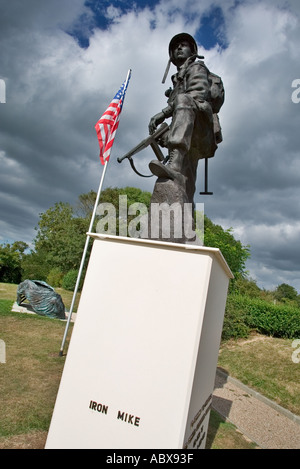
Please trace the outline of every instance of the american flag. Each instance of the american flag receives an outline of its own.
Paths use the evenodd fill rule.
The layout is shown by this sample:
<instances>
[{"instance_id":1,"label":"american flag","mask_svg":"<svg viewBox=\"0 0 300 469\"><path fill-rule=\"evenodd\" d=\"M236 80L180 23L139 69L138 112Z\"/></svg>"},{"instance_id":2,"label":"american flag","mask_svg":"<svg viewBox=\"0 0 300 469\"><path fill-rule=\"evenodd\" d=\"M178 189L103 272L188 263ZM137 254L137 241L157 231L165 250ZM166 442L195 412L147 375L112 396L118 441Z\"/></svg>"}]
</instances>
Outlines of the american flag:
<instances>
[{"instance_id":1,"label":"american flag","mask_svg":"<svg viewBox=\"0 0 300 469\"><path fill-rule=\"evenodd\" d=\"M128 74L127 78L118 91L107 109L100 119L98 121L95 126L98 138L100 149L100 159L103 166L107 160L108 163L110 157L110 153L112 146L114 142L115 134L117 130L119 123L120 116L125 97L125 95L131 74L131 69Z\"/></svg>"}]
</instances>

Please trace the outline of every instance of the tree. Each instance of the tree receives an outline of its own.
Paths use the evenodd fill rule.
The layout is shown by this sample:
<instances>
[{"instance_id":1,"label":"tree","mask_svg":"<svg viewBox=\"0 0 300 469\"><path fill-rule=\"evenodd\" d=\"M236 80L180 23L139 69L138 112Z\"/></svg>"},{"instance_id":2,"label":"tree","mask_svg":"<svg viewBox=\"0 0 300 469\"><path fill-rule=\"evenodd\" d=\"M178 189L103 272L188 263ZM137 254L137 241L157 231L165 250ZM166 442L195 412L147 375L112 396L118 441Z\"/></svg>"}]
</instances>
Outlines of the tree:
<instances>
[{"instance_id":1,"label":"tree","mask_svg":"<svg viewBox=\"0 0 300 469\"><path fill-rule=\"evenodd\" d=\"M75 208L75 212L76 216L87 219L91 219L92 214L96 200L97 194L95 191L91 190L90 192L79 195L77 204L76 204Z\"/></svg>"},{"instance_id":2,"label":"tree","mask_svg":"<svg viewBox=\"0 0 300 469\"><path fill-rule=\"evenodd\" d=\"M241 295L245 295L251 298L261 298L262 296L262 290L258 287L256 282L254 279L240 276L235 282L235 291Z\"/></svg>"},{"instance_id":3,"label":"tree","mask_svg":"<svg viewBox=\"0 0 300 469\"><path fill-rule=\"evenodd\" d=\"M150 202L152 194L149 192L143 191L140 189L131 187L119 188L113 188L109 187L102 192L100 199L100 204L111 204L114 208L113 218L115 219L113 223L113 231L115 228L115 234L119 235L120 231L123 236L128 234L128 227L130 223L133 219L137 217L137 213L135 211L134 215L128 215L128 208L134 204L143 204L148 210L150 206ZM119 210L120 196L125 198L127 206L126 209L126 220L123 219L123 214ZM101 217L107 219L106 213ZM108 226L104 228L107 230Z\"/></svg>"},{"instance_id":4,"label":"tree","mask_svg":"<svg viewBox=\"0 0 300 469\"><path fill-rule=\"evenodd\" d=\"M22 262L25 255L25 250L29 247L26 243L22 241L17 241L12 244L6 244L0 245L0 281L6 283L19 283L22 278Z\"/></svg>"},{"instance_id":5,"label":"tree","mask_svg":"<svg viewBox=\"0 0 300 469\"><path fill-rule=\"evenodd\" d=\"M31 251L30 253L25 256L22 262L22 280L28 279L31 280L40 280L47 281L47 277L49 272L49 266L45 262L46 253L40 252Z\"/></svg>"},{"instance_id":6,"label":"tree","mask_svg":"<svg viewBox=\"0 0 300 469\"><path fill-rule=\"evenodd\" d=\"M34 241L34 250L24 262L24 270L26 274L26 278L37 278L46 280L50 271L59 269L64 274L70 271L79 269L87 233L96 199L96 192L92 191L86 194L81 194L78 198L78 203L73 207L67 203L59 202L40 215L37 231L37 235ZM127 205L137 202L144 203L149 206L151 194L135 188L126 187L122 189L114 188L108 188L102 192L99 203L105 202L113 204L116 209L117 218L118 217L119 195L127 195ZM85 260L89 258L90 246ZM97 220L95 220L93 231L95 231Z\"/></svg>"},{"instance_id":7,"label":"tree","mask_svg":"<svg viewBox=\"0 0 300 469\"><path fill-rule=\"evenodd\" d=\"M72 270L78 270L81 260L87 233L97 194L93 191L88 192L79 196L77 205L73 207L67 203L59 202L40 215L37 231L37 235L34 241L34 250L26 256L23 263L25 278L46 280L50 272L60 272L64 274ZM224 230L220 225L215 225L210 219L205 216L204 225L204 245L212 247L218 247L221 251L236 278L246 276L245 263L250 254L248 246L243 246L241 242L235 239L232 233L232 229ZM135 203L143 204L149 209L151 197L151 193L133 187L117 188L110 187L102 191L99 203L108 203L114 206L117 219L117 235L118 233L119 211L119 196L126 196L127 208ZM137 217L136 213L126 218L127 227L132 219ZM91 247L91 242L86 258L88 260ZM96 216L93 232L98 221Z\"/></svg>"},{"instance_id":8,"label":"tree","mask_svg":"<svg viewBox=\"0 0 300 469\"><path fill-rule=\"evenodd\" d=\"M59 268L63 273L67 273L70 269L78 269L80 262L88 228L88 220L84 218L74 216L74 210L70 204L59 202L42 214L40 218L38 232L35 241L35 252L43 261L47 266L49 271L54 268Z\"/></svg>"},{"instance_id":9,"label":"tree","mask_svg":"<svg viewBox=\"0 0 300 469\"><path fill-rule=\"evenodd\" d=\"M232 272L236 279L246 277L247 273L245 269L246 260L250 257L250 246L243 246L241 242L235 239L232 233L232 228L225 230L219 225L215 225L207 216L204 216L204 246L215 247L220 249Z\"/></svg>"},{"instance_id":10,"label":"tree","mask_svg":"<svg viewBox=\"0 0 300 469\"><path fill-rule=\"evenodd\" d=\"M204 245L212 247L216 247L220 249L235 277L235 278L246 277L245 264L250 255L250 251L249 246L243 246L241 242L235 239L232 233L232 229L225 230L220 226L213 223L208 217L204 216ZM127 187L123 189L115 188L109 188L104 191L101 196L100 201L102 203L106 202L112 204L116 209L117 221L119 216L118 208L119 204L119 195L127 195L127 206L137 202L145 204L148 209L150 207L151 193L134 188ZM128 217L128 224L133 217Z\"/></svg>"},{"instance_id":11,"label":"tree","mask_svg":"<svg viewBox=\"0 0 300 469\"><path fill-rule=\"evenodd\" d=\"M148 209L150 207L151 193L137 188L132 187L118 188L113 188L109 187L102 192L100 199L100 203L110 203L114 205L116 209L118 215L119 200L119 196L127 196L127 207L134 203L138 203L145 204Z\"/></svg>"},{"instance_id":12,"label":"tree","mask_svg":"<svg viewBox=\"0 0 300 469\"><path fill-rule=\"evenodd\" d=\"M274 293L274 296L276 300L283 301L287 299L288 300L296 301L298 296L297 290L293 287L287 284L283 283L278 286L277 287Z\"/></svg>"}]
</instances>

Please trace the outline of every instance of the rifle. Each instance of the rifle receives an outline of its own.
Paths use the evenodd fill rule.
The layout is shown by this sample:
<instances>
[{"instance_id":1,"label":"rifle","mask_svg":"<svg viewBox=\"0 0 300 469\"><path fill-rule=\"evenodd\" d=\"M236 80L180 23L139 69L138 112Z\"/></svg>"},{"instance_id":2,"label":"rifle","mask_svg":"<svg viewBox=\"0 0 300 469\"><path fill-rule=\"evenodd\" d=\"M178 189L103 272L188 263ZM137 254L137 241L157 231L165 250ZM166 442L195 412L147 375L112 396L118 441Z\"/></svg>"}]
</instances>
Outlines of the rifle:
<instances>
[{"instance_id":1,"label":"rifle","mask_svg":"<svg viewBox=\"0 0 300 469\"><path fill-rule=\"evenodd\" d=\"M159 161L163 162L167 161L163 154L157 142L158 138L162 136L169 129L169 125L167 123L163 123L152 135L150 135L122 157L117 158L117 160L120 164L124 159L128 159L132 168L139 176L146 177L152 177L153 175L146 176L138 172L133 163L132 156L144 149L150 145Z\"/></svg>"},{"instance_id":2,"label":"rifle","mask_svg":"<svg viewBox=\"0 0 300 469\"><path fill-rule=\"evenodd\" d=\"M150 135L122 157L117 158L117 160L120 164L124 159L128 159L132 168L137 175L148 178L153 176L153 174L149 175L144 175L139 172L136 168L132 159L132 156L144 149L150 145L159 161L165 164L168 160L168 156L165 158L157 142L158 138L164 134L169 129L169 125L166 123L162 123L158 129L151 135ZM205 158L205 188L204 192L200 192L200 195L211 195L214 193L208 191L208 158Z\"/></svg>"}]
</instances>

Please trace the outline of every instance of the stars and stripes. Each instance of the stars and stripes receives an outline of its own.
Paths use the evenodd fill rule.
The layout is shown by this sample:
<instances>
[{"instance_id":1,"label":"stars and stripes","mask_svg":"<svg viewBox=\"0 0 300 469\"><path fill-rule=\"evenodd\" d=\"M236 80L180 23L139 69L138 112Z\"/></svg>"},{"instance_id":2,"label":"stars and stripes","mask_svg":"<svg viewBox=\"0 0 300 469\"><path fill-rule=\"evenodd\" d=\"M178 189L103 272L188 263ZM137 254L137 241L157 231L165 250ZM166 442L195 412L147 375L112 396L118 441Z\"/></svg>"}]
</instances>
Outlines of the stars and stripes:
<instances>
[{"instance_id":1,"label":"stars and stripes","mask_svg":"<svg viewBox=\"0 0 300 469\"><path fill-rule=\"evenodd\" d=\"M100 149L100 159L102 164L104 165L106 161L109 161L111 148L114 142L115 134L119 124L120 114L122 110L123 105L127 88L131 74L131 70L130 70L126 79L113 99L105 112L95 125L95 128L97 133Z\"/></svg>"}]
</instances>

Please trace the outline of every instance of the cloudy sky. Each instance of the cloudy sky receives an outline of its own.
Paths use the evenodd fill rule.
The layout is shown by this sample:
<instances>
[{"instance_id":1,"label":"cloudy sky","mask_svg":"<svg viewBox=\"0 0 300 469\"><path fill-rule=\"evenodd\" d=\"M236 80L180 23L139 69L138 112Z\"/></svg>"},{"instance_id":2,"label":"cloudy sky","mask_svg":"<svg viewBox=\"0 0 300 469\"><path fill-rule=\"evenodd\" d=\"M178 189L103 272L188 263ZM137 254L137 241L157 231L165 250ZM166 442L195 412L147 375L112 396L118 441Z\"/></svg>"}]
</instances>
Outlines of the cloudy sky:
<instances>
[{"instance_id":1,"label":"cloudy sky","mask_svg":"<svg viewBox=\"0 0 300 469\"><path fill-rule=\"evenodd\" d=\"M98 189L103 167L100 163L98 143L94 125L105 110L131 68L132 73L118 131L104 182L104 188L134 186L151 192L156 178L142 179L133 173L126 161L119 165L116 160L147 135L150 117L166 106L165 89L171 85L170 74L164 86L161 82L168 58L168 44L173 35L185 31L194 36L209 68L223 78L227 98L220 114L224 140L209 165L209 190L214 192L213 196L200 197L199 193L203 188L203 161L199 165L195 202L205 202L205 212L212 220L226 228L233 227L235 237L251 247L251 258L246 267L261 288L272 289L281 283L290 283L300 292L300 147L300 84L298 94L295 80L300 79L300 0L143 0L139 1L75 0L0 0L0 195L0 243L22 240L31 245L40 214L59 201L75 203L79 194ZM148 163L153 157L150 149L137 156L139 170L148 173Z\"/></svg>"}]
</instances>

